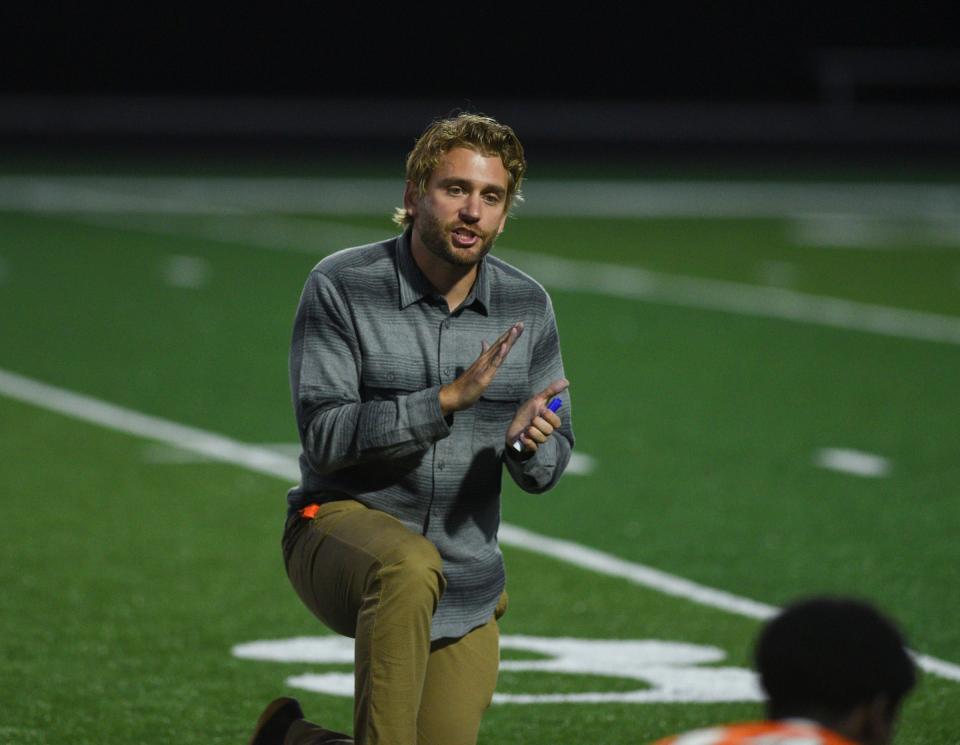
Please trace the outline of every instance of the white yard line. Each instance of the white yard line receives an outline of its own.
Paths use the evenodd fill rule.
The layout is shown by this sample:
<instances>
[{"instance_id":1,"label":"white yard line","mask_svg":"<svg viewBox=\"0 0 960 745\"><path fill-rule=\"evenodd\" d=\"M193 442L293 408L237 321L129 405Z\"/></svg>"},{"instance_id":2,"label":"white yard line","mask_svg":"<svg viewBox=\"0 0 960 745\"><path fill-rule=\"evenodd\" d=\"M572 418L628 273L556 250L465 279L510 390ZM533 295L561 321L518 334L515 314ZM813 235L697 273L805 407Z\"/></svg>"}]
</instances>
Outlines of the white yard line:
<instances>
[{"instance_id":1,"label":"white yard line","mask_svg":"<svg viewBox=\"0 0 960 745\"><path fill-rule=\"evenodd\" d=\"M313 220L283 216L234 214L176 215L174 219L162 214L86 214L70 216L78 222L112 230L130 231L186 237L227 244L249 246L283 252L303 253L320 258L338 249L378 241L386 237L383 230L359 227L328 218Z\"/></svg>"},{"instance_id":2,"label":"white yard line","mask_svg":"<svg viewBox=\"0 0 960 745\"><path fill-rule=\"evenodd\" d=\"M247 445L224 436L141 413L91 397L37 381L0 368L0 395L113 430L168 444L263 474L291 481L299 480L299 471L296 459L259 447ZM761 620L772 616L777 609L773 606L711 588L665 572L572 542L541 535L514 525L501 524L499 536L502 543L550 557L568 564L609 576L622 578L638 585L733 614ZM928 672L960 683L960 665L921 654L916 657L919 665Z\"/></svg>"},{"instance_id":3,"label":"white yard line","mask_svg":"<svg viewBox=\"0 0 960 745\"><path fill-rule=\"evenodd\" d=\"M720 280L658 273L627 266L575 260L502 249L497 253L550 288L610 296L656 303L726 312L742 315L798 322L869 333L956 345L960 343L960 317L949 316L864 303L832 297L807 294L781 288L764 287Z\"/></svg>"},{"instance_id":4,"label":"white yard line","mask_svg":"<svg viewBox=\"0 0 960 745\"><path fill-rule=\"evenodd\" d=\"M242 466L257 472L294 481L300 480L296 460L261 448L253 447L214 433L141 413L88 396L39 382L12 372L0 369L0 394L42 408L113 430L165 443L198 453L216 460Z\"/></svg>"},{"instance_id":5,"label":"white yard line","mask_svg":"<svg viewBox=\"0 0 960 745\"><path fill-rule=\"evenodd\" d=\"M960 185L929 183L878 183L743 181L565 180L528 180L524 188L528 199L516 209L519 214L535 216L652 217L777 217L817 214L868 215L950 218L960 213ZM265 212L278 213L388 214L401 201L402 183L400 178L305 178L236 177L0 175L0 208L33 211L207 213Z\"/></svg>"},{"instance_id":6,"label":"white yard line","mask_svg":"<svg viewBox=\"0 0 960 745\"><path fill-rule=\"evenodd\" d=\"M772 616L778 611L775 607L698 584L680 577L591 548L573 542L541 535L514 525L501 524L499 534L501 542L550 557L604 575L626 579L632 583L737 615L763 620Z\"/></svg>"},{"instance_id":7,"label":"white yard line","mask_svg":"<svg viewBox=\"0 0 960 745\"><path fill-rule=\"evenodd\" d=\"M498 247L496 253L550 288L680 307L690 307L747 316L789 321L902 338L960 345L960 317L950 316L865 303L833 297L808 294L783 288L767 287L721 280L655 272L623 265L570 259ZM259 229L251 229L258 217L224 217L190 218L184 223L141 216L99 216L82 220L105 227L180 235L195 235L204 239L289 250L313 252L319 258L338 248L382 239L389 236L375 230L339 224L334 228L338 242L314 221L304 221L291 218L263 218L269 223ZM233 225L233 220L240 220L244 227Z\"/></svg>"},{"instance_id":8,"label":"white yard line","mask_svg":"<svg viewBox=\"0 0 960 745\"><path fill-rule=\"evenodd\" d=\"M954 249L960 246L960 220L957 215L940 214L917 218L905 215L861 214L846 214L835 212L817 212L792 218L788 227L790 240L797 246L814 246L827 249L860 249L869 252L911 249L919 244L928 249L934 247Z\"/></svg>"}]
</instances>

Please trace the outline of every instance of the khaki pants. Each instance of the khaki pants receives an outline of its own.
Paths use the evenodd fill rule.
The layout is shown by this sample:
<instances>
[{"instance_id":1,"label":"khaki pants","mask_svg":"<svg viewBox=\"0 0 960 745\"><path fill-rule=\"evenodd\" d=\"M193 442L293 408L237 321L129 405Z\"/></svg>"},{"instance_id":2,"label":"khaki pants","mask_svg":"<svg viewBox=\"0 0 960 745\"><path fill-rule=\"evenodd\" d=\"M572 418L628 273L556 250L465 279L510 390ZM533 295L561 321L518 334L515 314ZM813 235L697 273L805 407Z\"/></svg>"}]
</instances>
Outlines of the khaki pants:
<instances>
[{"instance_id":1,"label":"khaki pants","mask_svg":"<svg viewBox=\"0 0 960 745\"><path fill-rule=\"evenodd\" d=\"M440 556L431 542L407 529L395 518L351 500L323 504L312 521L295 516L288 522L283 541L288 576L302 601L327 626L338 633L355 638L355 684L354 735L359 745L475 745L482 714L491 702L499 664L499 633L496 621L506 609L505 592L492 619L459 639L430 642L431 619L445 587ZM285 745L318 745L322 743L353 742L346 735L330 732L301 719L289 731Z\"/></svg>"}]
</instances>

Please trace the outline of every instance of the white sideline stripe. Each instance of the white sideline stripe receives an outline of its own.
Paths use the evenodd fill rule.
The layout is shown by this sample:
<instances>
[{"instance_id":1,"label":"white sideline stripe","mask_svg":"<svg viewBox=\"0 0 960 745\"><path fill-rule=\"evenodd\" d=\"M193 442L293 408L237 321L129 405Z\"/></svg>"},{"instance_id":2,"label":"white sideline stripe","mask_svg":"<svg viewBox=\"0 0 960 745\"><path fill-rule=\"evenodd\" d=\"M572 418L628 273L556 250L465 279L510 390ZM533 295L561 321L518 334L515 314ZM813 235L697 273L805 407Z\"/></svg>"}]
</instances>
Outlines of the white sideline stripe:
<instances>
[{"instance_id":1,"label":"white sideline stripe","mask_svg":"<svg viewBox=\"0 0 960 745\"><path fill-rule=\"evenodd\" d=\"M960 213L960 187L951 184L921 183L783 182L752 181L590 180L546 179L530 181L524 186L527 200L516 209L519 214L532 216L649 217L677 216L698 217L776 217L815 214L861 214L891 216L950 217ZM210 177L60 176L36 174L0 176L0 208L34 211L101 212L156 212L190 214L252 212L294 213L323 212L338 214L387 214L401 202L402 184L398 178L338 178Z\"/></svg>"},{"instance_id":2,"label":"white sideline stripe","mask_svg":"<svg viewBox=\"0 0 960 745\"><path fill-rule=\"evenodd\" d=\"M720 280L657 273L629 266L581 261L503 249L497 253L548 287L570 291L591 293L676 306L698 308L751 316L798 322L896 337L958 345L960 341L960 317L881 306L832 297L807 294L781 288L764 287Z\"/></svg>"},{"instance_id":3,"label":"white sideline stripe","mask_svg":"<svg viewBox=\"0 0 960 745\"><path fill-rule=\"evenodd\" d=\"M110 429L201 453L217 460L290 481L299 480L299 470L296 460L260 447L246 445L224 436L141 413L88 396L43 383L0 368L0 395ZM503 523L500 527L499 537L502 543L544 555L574 566L609 576L622 578L638 585L733 614L761 620L768 618L778 610L773 606L704 586L668 573L572 542L541 535L517 526ZM919 653L916 658L918 664L926 671L944 678L960 682L960 665Z\"/></svg>"},{"instance_id":4,"label":"white sideline stripe","mask_svg":"<svg viewBox=\"0 0 960 745\"><path fill-rule=\"evenodd\" d=\"M960 247L960 220L955 216L931 216L924 219L912 219L899 216L829 213L796 216L789 227L790 237L794 244L832 249L862 249L873 251L901 250L915 248L917 244L952 249Z\"/></svg>"},{"instance_id":5,"label":"white sideline stripe","mask_svg":"<svg viewBox=\"0 0 960 745\"><path fill-rule=\"evenodd\" d=\"M499 538L503 543L534 552L605 575L622 578L642 586L734 614L762 620L772 617L777 611L776 607L707 587L674 575L569 541L544 536L513 525L500 524Z\"/></svg>"},{"instance_id":6,"label":"white sideline stripe","mask_svg":"<svg viewBox=\"0 0 960 745\"><path fill-rule=\"evenodd\" d=\"M229 244L249 246L277 251L303 253L319 258L339 248L382 240L385 236L384 231L371 228L363 228L326 218L322 220L306 220L298 218L261 215L222 214L210 215L178 215L176 219L170 219L169 215L145 214L86 214L72 218L80 223L108 229L190 237Z\"/></svg>"},{"instance_id":7,"label":"white sideline stripe","mask_svg":"<svg viewBox=\"0 0 960 745\"><path fill-rule=\"evenodd\" d=\"M924 670L929 673L948 679L956 681L960 681L960 666L925 654L913 652L914 661Z\"/></svg>"},{"instance_id":8,"label":"white sideline stripe","mask_svg":"<svg viewBox=\"0 0 960 745\"><path fill-rule=\"evenodd\" d=\"M300 479L296 461L262 448L252 447L223 436L141 413L87 396L49 385L0 369L0 393L14 399L110 429L145 438L162 442L199 453L216 460L242 466L261 473L295 481Z\"/></svg>"},{"instance_id":9,"label":"white sideline stripe","mask_svg":"<svg viewBox=\"0 0 960 745\"><path fill-rule=\"evenodd\" d=\"M812 295L781 288L766 287L720 280L659 273L624 265L574 260L498 247L497 254L533 276L548 287L682 307L689 307L804 323L904 338L960 345L960 318L956 317L869 304L832 297ZM342 246L380 240L386 237L382 232L340 224L334 227L341 243L331 242L329 233L323 227L301 223L302 229L298 235L296 218L199 218L191 225L171 225L171 221L126 216L121 218L99 218L83 220L103 227L125 230L141 230L164 234L197 235L206 239L266 247L276 250L315 251L318 258L331 252L331 246ZM265 219L267 224L255 227L257 219ZM235 219L243 222L241 227L229 223Z\"/></svg>"}]
</instances>

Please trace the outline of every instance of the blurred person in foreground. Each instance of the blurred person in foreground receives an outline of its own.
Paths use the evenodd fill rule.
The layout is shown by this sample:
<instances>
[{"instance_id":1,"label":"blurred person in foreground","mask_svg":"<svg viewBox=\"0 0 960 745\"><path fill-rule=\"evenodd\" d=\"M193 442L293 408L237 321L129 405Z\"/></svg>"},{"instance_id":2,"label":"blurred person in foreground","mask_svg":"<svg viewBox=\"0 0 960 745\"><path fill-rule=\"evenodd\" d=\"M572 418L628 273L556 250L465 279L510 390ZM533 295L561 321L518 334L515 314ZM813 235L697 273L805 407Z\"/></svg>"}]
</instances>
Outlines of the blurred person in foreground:
<instances>
[{"instance_id":1,"label":"blurred person in foreground","mask_svg":"<svg viewBox=\"0 0 960 745\"><path fill-rule=\"evenodd\" d=\"M496 684L499 662L498 619L507 608L503 562L498 542L502 469L526 492L540 493L554 486L566 468L574 441L556 323L549 295L536 281L489 253L504 226L526 169L522 146L511 128L483 115L465 114L431 123L408 156L403 206L394 217L404 233L383 242L343 250L320 261L308 277L296 316L290 358L291 389L302 444L301 483L289 492L283 547L288 577L305 605L333 631L355 639L354 738L363 745L473 745ZM272 701L259 719L251 742L255 745L313 745L354 740L308 722L293 698Z\"/></svg>"},{"instance_id":2,"label":"blurred person in foreground","mask_svg":"<svg viewBox=\"0 0 960 745\"><path fill-rule=\"evenodd\" d=\"M891 742L901 702L915 684L915 668L897 626L871 606L858 600L824 597L796 602L776 617L761 631L755 650L755 663L767 698L767 720L698 730L657 741L656 745L886 745Z\"/></svg>"}]
</instances>

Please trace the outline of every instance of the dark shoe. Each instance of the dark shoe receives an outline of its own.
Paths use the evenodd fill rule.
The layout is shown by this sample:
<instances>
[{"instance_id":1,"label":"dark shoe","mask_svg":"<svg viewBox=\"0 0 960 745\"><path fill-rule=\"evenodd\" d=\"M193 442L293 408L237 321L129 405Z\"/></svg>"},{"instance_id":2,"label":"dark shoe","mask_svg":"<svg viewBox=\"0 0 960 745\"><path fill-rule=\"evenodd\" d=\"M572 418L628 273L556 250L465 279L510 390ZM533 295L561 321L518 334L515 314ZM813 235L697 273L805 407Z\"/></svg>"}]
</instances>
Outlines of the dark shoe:
<instances>
[{"instance_id":1,"label":"dark shoe","mask_svg":"<svg viewBox=\"0 0 960 745\"><path fill-rule=\"evenodd\" d=\"M259 718L249 745L283 745L286 734L293 722L303 718L303 712L298 701L287 697L281 697L271 702L265 709Z\"/></svg>"}]
</instances>

